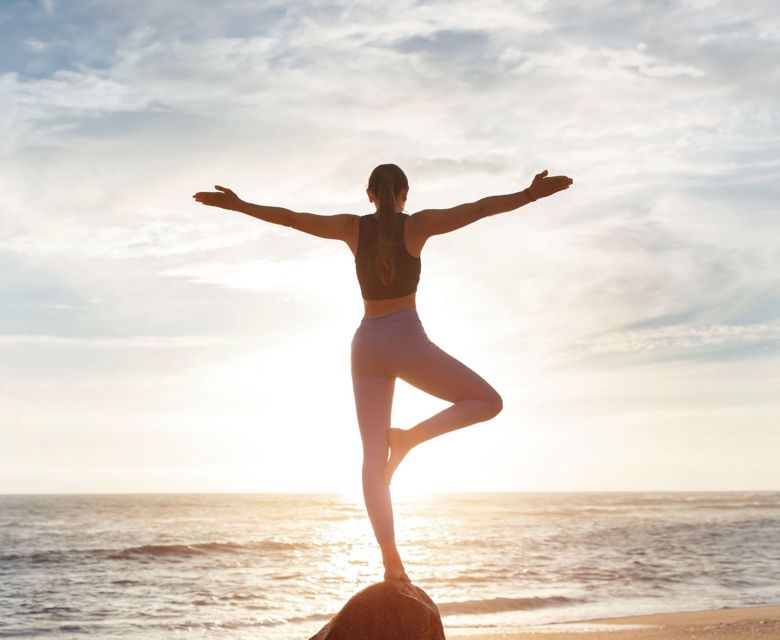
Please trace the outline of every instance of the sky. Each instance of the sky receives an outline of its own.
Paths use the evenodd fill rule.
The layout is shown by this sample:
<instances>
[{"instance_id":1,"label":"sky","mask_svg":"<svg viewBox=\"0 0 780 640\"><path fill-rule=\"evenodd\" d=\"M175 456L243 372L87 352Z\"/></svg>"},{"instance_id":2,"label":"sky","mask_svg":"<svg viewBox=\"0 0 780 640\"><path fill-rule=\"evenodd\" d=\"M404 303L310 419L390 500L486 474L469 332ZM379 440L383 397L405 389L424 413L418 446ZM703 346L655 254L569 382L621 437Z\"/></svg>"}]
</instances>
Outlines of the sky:
<instances>
[{"instance_id":1,"label":"sky","mask_svg":"<svg viewBox=\"0 0 780 640\"><path fill-rule=\"evenodd\" d=\"M0 10L0 493L181 492L360 492L361 449L350 376L349 344L364 311L348 245L196 203L191 194L224 184L247 201L322 214L373 212L365 191L371 169L388 161L399 165L410 179L407 213L523 190L541 170L575 179L568 190L429 240L423 251L417 308L430 340L489 380L505 401L498 417L427 442L409 454L393 478L394 497L430 491L671 491L780 489L780 70L780 19L774 2L498 1L394 2L137 1L132 3L4 1ZM398 380L392 426L410 427L449 405Z\"/></svg>"}]
</instances>

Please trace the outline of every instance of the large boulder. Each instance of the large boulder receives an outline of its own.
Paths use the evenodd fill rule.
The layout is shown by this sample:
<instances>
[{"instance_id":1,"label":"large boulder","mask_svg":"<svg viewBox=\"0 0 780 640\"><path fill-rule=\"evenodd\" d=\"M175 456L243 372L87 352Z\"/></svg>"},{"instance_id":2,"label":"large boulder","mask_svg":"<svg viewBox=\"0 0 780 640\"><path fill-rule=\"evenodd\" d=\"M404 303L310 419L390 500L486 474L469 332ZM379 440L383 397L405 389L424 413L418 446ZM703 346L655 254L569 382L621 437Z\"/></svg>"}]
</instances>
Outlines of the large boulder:
<instances>
[{"instance_id":1,"label":"large boulder","mask_svg":"<svg viewBox=\"0 0 780 640\"><path fill-rule=\"evenodd\" d=\"M398 580L388 580L372 585L353 595L336 616L309 640L445 640L441 618L437 607L428 595L417 586Z\"/></svg>"}]
</instances>

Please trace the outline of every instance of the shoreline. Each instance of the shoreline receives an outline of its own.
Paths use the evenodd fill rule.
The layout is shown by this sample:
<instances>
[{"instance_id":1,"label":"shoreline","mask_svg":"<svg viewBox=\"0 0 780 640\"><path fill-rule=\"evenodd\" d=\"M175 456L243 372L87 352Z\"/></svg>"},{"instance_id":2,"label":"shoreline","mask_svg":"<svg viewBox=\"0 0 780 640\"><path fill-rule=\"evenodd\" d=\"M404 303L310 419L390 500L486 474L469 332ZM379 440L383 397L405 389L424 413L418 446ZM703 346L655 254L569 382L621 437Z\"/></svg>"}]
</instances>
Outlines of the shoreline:
<instances>
[{"instance_id":1,"label":"shoreline","mask_svg":"<svg viewBox=\"0 0 780 640\"><path fill-rule=\"evenodd\" d=\"M742 639L780 640L780 605L768 605L666 613L645 614L612 618L600 618L571 622L542 625L529 625L510 633L447 635L448 640L538 640L543 635L551 635L556 640L678 640L693 638L700 640L723 640Z\"/></svg>"}]
</instances>

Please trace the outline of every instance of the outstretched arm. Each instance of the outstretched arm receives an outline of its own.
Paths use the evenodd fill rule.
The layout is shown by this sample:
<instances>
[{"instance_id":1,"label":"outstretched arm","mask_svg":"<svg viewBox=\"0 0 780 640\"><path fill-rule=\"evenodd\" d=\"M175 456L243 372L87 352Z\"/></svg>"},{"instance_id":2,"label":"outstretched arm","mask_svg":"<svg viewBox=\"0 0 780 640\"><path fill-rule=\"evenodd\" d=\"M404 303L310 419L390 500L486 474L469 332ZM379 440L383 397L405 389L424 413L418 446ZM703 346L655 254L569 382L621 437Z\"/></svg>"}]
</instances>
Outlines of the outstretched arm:
<instances>
[{"instance_id":1,"label":"outstretched arm","mask_svg":"<svg viewBox=\"0 0 780 640\"><path fill-rule=\"evenodd\" d=\"M546 177L547 169L535 176L531 185L522 191L504 195L490 196L474 202L464 204L448 209L430 209L421 211L412 215L409 222L413 226L415 234L425 240L430 236L448 233L488 216L514 210L540 198L549 196L570 186L574 181L566 176Z\"/></svg>"},{"instance_id":2,"label":"outstretched arm","mask_svg":"<svg viewBox=\"0 0 780 640\"><path fill-rule=\"evenodd\" d=\"M312 235L329 239L338 239L348 243L349 234L357 220L357 216L350 214L322 215L293 211L287 208L261 205L250 203L242 200L230 189L216 185L217 192L198 192L192 196L195 200L204 204L241 212L261 220L293 228Z\"/></svg>"}]
</instances>

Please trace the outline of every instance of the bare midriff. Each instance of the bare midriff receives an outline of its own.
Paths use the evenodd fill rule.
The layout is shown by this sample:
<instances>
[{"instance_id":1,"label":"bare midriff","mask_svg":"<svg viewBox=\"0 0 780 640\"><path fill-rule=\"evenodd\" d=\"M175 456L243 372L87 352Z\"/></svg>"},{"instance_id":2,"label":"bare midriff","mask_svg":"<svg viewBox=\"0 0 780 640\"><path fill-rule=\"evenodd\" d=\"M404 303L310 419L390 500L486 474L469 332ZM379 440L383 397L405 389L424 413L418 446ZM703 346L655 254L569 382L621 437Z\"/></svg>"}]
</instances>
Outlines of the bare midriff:
<instances>
[{"instance_id":1,"label":"bare midriff","mask_svg":"<svg viewBox=\"0 0 780 640\"><path fill-rule=\"evenodd\" d=\"M364 303L364 313L365 317L383 314L400 309L410 307L415 307L416 303L416 291L401 297L378 300L369 300L363 299Z\"/></svg>"}]
</instances>

